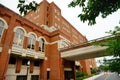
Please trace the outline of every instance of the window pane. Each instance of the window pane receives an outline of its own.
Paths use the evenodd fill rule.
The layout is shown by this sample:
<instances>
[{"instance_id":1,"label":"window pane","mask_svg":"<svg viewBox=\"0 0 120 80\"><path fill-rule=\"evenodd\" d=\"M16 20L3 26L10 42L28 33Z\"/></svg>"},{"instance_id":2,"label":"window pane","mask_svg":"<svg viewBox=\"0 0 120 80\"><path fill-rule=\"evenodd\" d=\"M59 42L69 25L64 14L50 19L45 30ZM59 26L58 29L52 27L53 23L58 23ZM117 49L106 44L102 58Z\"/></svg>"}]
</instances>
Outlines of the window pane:
<instances>
[{"instance_id":1,"label":"window pane","mask_svg":"<svg viewBox=\"0 0 120 80\"><path fill-rule=\"evenodd\" d=\"M36 39L34 35L33 34L29 35L29 36L28 40L29 38L28 43L28 48L33 49L34 49Z\"/></svg>"},{"instance_id":2,"label":"window pane","mask_svg":"<svg viewBox=\"0 0 120 80\"><path fill-rule=\"evenodd\" d=\"M4 27L5 25L5 24L1 19L0 21L0 27Z\"/></svg>"},{"instance_id":3,"label":"window pane","mask_svg":"<svg viewBox=\"0 0 120 80\"><path fill-rule=\"evenodd\" d=\"M14 42L13 43L17 45L18 37L19 34L15 33L14 40Z\"/></svg>"},{"instance_id":4,"label":"window pane","mask_svg":"<svg viewBox=\"0 0 120 80\"><path fill-rule=\"evenodd\" d=\"M2 35L3 27L0 27L0 38Z\"/></svg>"},{"instance_id":5,"label":"window pane","mask_svg":"<svg viewBox=\"0 0 120 80\"><path fill-rule=\"evenodd\" d=\"M4 28L5 24L1 19L0 22L0 37L2 37L2 35Z\"/></svg>"},{"instance_id":6,"label":"window pane","mask_svg":"<svg viewBox=\"0 0 120 80\"><path fill-rule=\"evenodd\" d=\"M22 75L18 75L16 80L27 80L27 76Z\"/></svg>"},{"instance_id":7,"label":"window pane","mask_svg":"<svg viewBox=\"0 0 120 80\"><path fill-rule=\"evenodd\" d=\"M31 80L39 80L39 76L37 75L32 75L31 78Z\"/></svg>"},{"instance_id":8,"label":"window pane","mask_svg":"<svg viewBox=\"0 0 120 80\"><path fill-rule=\"evenodd\" d=\"M44 51L44 42L45 42L43 38L41 38L39 42L39 51L45 52Z\"/></svg>"},{"instance_id":9,"label":"window pane","mask_svg":"<svg viewBox=\"0 0 120 80\"><path fill-rule=\"evenodd\" d=\"M18 46L22 46L23 45L24 37L24 31L23 30L19 28L19 29L16 30L14 38L14 44Z\"/></svg>"}]
</instances>

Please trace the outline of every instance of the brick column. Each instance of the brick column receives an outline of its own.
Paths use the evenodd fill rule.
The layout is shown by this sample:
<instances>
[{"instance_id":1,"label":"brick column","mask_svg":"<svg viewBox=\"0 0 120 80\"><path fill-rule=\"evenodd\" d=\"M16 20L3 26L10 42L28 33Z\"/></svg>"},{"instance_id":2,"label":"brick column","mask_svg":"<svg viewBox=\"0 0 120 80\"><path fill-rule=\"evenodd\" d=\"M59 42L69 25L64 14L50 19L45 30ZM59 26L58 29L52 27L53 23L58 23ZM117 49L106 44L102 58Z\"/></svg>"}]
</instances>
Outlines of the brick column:
<instances>
[{"instance_id":1,"label":"brick column","mask_svg":"<svg viewBox=\"0 0 120 80\"><path fill-rule=\"evenodd\" d=\"M60 68L61 80L64 80L64 61L61 57L60 62Z\"/></svg>"},{"instance_id":2,"label":"brick column","mask_svg":"<svg viewBox=\"0 0 120 80\"><path fill-rule=\"evenodd\" d=\"M2 53L1 51L0 55L1 53L0 58L0 66L1 64L0 69L0 80L3 80L5 77L8 66L9 62L10 55L10 51L12 46L11 47L13 40L14 35L13 31L13 27L15 23L15 17L12 17L10 20L10 22L7 30L6 35L2 49Z\"/></svg>"},{"instance_id":3,"label":"brick column","mask_svg":"<svg viewBox=\"0 0 120 80\"><path fill-rule=\"evenodd\" d=\"M27 49L28 43L28 37L26 36L24 36L23 48L26 49Z\"/></svg>"},{"instance_id":4,"label":"brick column","mask_svg":"<svg viewBox=\"0 0 120 80\"><path fill-rule=\"evenodd\" d=\"M72 65L73 76L74 80L76 80L76 70L75 61L73 67Z\"/></svg>"},{"instance_id":5,"label":"brick column","mask_svg":"<svg viewBox=\"0 0 120 80\"><path fill-rule=\"evenodd\" d=\"M30 62L30 73L33 73L34 67L34 61L32 59Z\"/></svg>"},{"instance_id":6,"label":"brick column","mask_svg":"<svg viewBox=\"0 0 120 80\"><path fill-rule=\"evenodd\" d=\"M40 79L38 80L47 80L47 66L48 68L47 63L47 57L46 57L49 50L49 45L45 44L45 45L44 49L45 48L44 52L45 56L45 60L44 58L40 63Z\"/></svg>"},{"instance_id":7,"label":"brick column","mask_svg":"<svg viewBox=\"0 0 120 80\"><path fill-rule=\"evenodd\" d=\"M80 60L80 62L82 66L82 71L88 74L89 76L91 73L91 72L89 64L87 59L85 60Z\"/></svg>"},{"instance_id":8,"label":"brick column","mask_svg":"<svg viewBox=\"0 0 120 80\"><path fill-rule=\"evenodd\" d=\"M36 41L35 46L35 51L39 51L39 43L40 42Z\"/></svg>"},{"instance_id":9,"label":"brick column","mask_svg":"<svg viewBox=\"0 0 120 80\"><path fill-rule=\"evenodd\" d=\"M64 73L60 71L63 70L61 66L60 58L61 60L60 55L60 54L58 50L58 46L56 42L55 44L50 45L50 54L49 52L50 56L50 80L64 80L63 76L64 77L63 75L65 75L61 73Z\"/></svg>"},{"instance_id":10,"label":"brick column","mask_svg":"<svg viewBox=\"0 0 120 80\"><path fill-rule=\"evenodd\" d=\"M42 60L40 64L40 79L38 80L47 80L47 70L46 61L44 60Z\"/></svg>"},{"instance_id":11,"label":"brick column","mask_svg":"<svg viewBox=\"0 0 120 80\"><path fill-rule=\"evenodd\" d=\"M16 73L19 73L21 69L22 62L22 58L20 57L18 57L16 63Z\"/></svg>"}]
</instances>

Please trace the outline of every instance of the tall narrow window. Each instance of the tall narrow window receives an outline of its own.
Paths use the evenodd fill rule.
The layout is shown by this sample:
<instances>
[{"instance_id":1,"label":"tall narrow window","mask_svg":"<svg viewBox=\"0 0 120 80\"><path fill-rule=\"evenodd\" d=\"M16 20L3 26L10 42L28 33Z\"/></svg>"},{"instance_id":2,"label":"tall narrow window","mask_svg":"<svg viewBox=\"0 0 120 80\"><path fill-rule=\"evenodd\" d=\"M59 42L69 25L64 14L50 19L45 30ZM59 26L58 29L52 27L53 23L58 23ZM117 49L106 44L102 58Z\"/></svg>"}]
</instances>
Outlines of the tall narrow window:
<instances>
[{"instance_id":1,"label":"tall narrow window","mask_svg":"<svg viewBox=\"0 0 120 80\"><path fill-rule=\"evenodd\" d=\"M42 37L39 42L39 51L44 52L44 49L45 41Z\"/></svg>"},{"instance_id":2,"label":"tall narrow window","mask_svg":"<svg viewBox=\"0 0 120 80\"><path fill-rule=\"evenodd\" d=\"M30 33L28 40L28 47L29 49L33 49L34 51L35 45L36 38L35 35L31 34Z\"/></svg>"},{"instance_id":3,"label":"tall narrow window","mask_svg":"<svg viewBox=\"0 0 120 80\"><path fill-rule=\"evenodd\" d=\"M1 19L0 22L0 37L1 39L2 35L4 28L5 24Z\"/></svg>"},{"instance_id":4,"label":"tall narrow window","mask_svg":"<svg viewBox=\"0 0 120 80\"><path fill-rule=\"evenodd\" d=\"M23 46L24 37L25 33L24 32L21 28L18 28L15 32L13 44L17 46Z\"/></svg>"},{"instance_id":5,"label":"tall narrow window","mask_svg":"<svg viewBox=\"0 0 120 80\"><path fill-rule=\"evenodd\" d=\"M47 7L47 11L49 11L49 7Z\"/></svg>"}]
</instances>

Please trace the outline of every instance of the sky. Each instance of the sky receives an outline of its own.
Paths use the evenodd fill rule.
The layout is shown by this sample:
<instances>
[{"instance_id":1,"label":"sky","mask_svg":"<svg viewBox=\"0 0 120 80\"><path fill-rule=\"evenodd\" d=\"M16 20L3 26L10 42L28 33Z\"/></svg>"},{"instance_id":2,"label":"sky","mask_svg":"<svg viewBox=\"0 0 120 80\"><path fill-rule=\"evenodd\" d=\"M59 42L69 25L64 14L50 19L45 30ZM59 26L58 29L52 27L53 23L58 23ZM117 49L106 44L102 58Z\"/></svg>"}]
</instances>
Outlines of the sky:
<instances>
[{"instance_id":1,"label":"sky","mask_svg":"<svg viewBox=\"0 0 120 80\"><path fill-rule=\"evenodd\" d=\"M73 8L68 8L68 4L73 0L63 0L65 1L57 0L46 0L51 3L53 1L61 10L62 16L68 20L75 28L89 40L91 40L96 39L107 35L109 35L104 32L111 30L112 30L115 28L113 27L120 24L118 24L120 20L120 10L116 12L104 19L100 17L97 18L96 21L98 23L92 26L88 26L87 22L85 23L81 22L79 18L77 16L80 14L81 10L79 7ZM18 9L17 8L18 0L0 0L0 3L11 9L16 12L19 13ZM40 2L43 0L34 0L39 3ZM26 0L29 1L33 1L31 0Z\"/></svg>"},{"instance_id":2,"label":"sky","mask_svg":"<svg viewBox=\"0 0 120 80\"><path fill-rule=\"evenodd\" d=\"M113 30L115 26L120 25L119 23L120 21L120 10L116 12L104 19L99 16L96 20L97 24L96 24L92 26L88 26L87 22L85 23L81 22L79 18L77 16L81 13L81 9L79 7L73 8L68 8L68 4L73 0L63 0L65 1L59 0L46 0L51 3L53 1L61 10L62 16L72 24L76 29L88 39L88 41L91 40L106 36L109 35L105 33L106 31ZM17 8L18 0L0 0L0 3L4 5L9 8L15 12L17 12L19 15L19 10ZM35 0L37 3L38 1L38 3L42 1L43 0ZM97 60L100 60L104 58L102 58L97 58ZM33 1L31 0L26 0L29 1ZM106 58L111 58L109 57L108 57ZM99 63L96 64L99 65Z\"/></svg>"}]
</instances>

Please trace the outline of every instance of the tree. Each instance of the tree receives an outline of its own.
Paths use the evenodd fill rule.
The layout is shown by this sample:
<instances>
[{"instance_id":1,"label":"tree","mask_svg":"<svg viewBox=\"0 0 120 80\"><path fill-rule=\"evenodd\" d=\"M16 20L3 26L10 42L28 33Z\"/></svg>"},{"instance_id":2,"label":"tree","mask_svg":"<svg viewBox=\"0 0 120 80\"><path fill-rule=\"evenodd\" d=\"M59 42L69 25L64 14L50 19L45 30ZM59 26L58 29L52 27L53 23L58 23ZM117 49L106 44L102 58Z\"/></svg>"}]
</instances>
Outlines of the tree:
<instances>
[{"instance_id":1,"label":"tree","mask_svg":"<svg viewBox=\"0 0 120 80\"><path fill-rule=\"evenodd\" d=\"M19 4L18 4L17 8L19 8L19 11L21 15L25 15L28 11L33 10L35 11L37 8L38 5L35 1L29 2L27 5L26 0L19 0Z\"/></svg>"},{"instance_id":2,"label":"tree","mask_svg":"<svg viewBox=\"0 0 120 80\"><path fill-rule=\"evenodd\" d=\"M119 58L113 59L109 61L108 59L109 65L109 70L112 72L116 72L120 73L120 59Z\"/></svg>"},{"instance_id":3,"label":"tree","mask_svg":"<svg viewBox=\"0 0 120 80\"><path fill-rule=\"evenodd\" d=\"M105 33L111 34L113 37L105 40L106 41L99 44L101 46L105 46L109 47L107 48L105 53L110 54L108 55L113 55L113 58L108 60L105 59L103 64L105 64L103 65L107 64L108 68L111 72L116 72L120 73L120 27L118 26L116 26L114 30L111 30Z\"/></svg>"},{"instance_id":4,"label":"tree","mask_svg":"<svg viewBox=\"0 0 120 80\"><path fill-rule=\"evenodd\" d=\"M100 64L99 69L106 72L109 70L109 66L107 61L105 57L101 63L100 61Z\"/></svg>"},{"instance_id":5,"label":"tree","mask_svg":"<svg viewBox=\"0 0 120 80\"><path fill-rule=\"evenodd\" d=\"M71 7L75 7L78 6L82 8L82 13L81 13L77 16L82 20L80 21L86 22L84 21L88 21L88 25L91 25L96 24L96 17L98 17L101 13L102 18L106 18L106 17L114 12L116 12L119 8L120 10L120 0L74 0L67 6Z\"/></svg>"}]
</instances>

